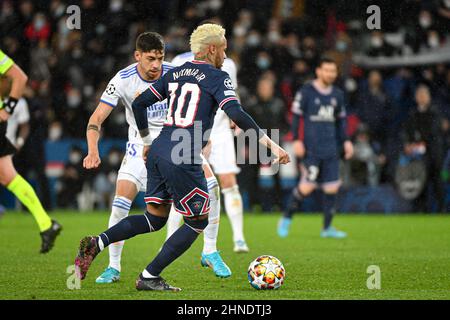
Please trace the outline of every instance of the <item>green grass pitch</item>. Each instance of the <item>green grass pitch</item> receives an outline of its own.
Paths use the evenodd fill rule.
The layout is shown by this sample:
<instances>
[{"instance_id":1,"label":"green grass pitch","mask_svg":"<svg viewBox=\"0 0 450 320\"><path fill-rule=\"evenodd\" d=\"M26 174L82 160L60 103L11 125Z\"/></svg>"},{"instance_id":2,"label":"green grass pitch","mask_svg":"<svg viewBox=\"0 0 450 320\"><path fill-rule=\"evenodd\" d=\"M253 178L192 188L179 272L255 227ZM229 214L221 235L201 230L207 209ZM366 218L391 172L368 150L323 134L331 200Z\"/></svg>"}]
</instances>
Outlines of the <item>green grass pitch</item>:
<instances>
[{"instance_id":1,"label":"green grass pitch","mask_svg":"<svg viewBox=\"0 0 450 320\"><path fill-rule=\"evenodd\" d=\"M17 212L8 212L0 220L0 299L178 299L182 300L199 299L268 299L450 299L450 216L438 215L338 215L335 220L335 225L349 234L348 240L320 239L319 234L322 221L321 215L305 214L295 216L291 235L286 239L279 239L276 234L276 226L279 215L245 214L245 232L251 252L246 254L233 254L230 224L226 215L222 214L218 245L224 259L233 271L232 277L227 279L216 278L210 269L201 267L199 258L203 241L200 237L187 252L164 271L163 275L171 284L182 287L183 291L179 293L139 292L133 287L136 277L156 254L165 236L165 229L153 234L142 235L127 241L122 260L122 277L120 282L110 285L95 285L95 279L107 264L108 255L105 251L98 256L78 291L66 288L69 275L66 270L73 262L80 238L85 235L101 233L106 228L109 216L107 212L82 213L72 212L57 212L52 215L63 224L64 229L53 251L46 255L38 254L40 243L37 227L31 215ZM287 276L284 284L278 291L257 291L250 286L247 280L247 267L252 260L263 253L277 256L284 263ZM381 290L368 290L366 283L368 277L367 268L371 265L378 265L381 271Z\"/></svg>"}]
</instances>

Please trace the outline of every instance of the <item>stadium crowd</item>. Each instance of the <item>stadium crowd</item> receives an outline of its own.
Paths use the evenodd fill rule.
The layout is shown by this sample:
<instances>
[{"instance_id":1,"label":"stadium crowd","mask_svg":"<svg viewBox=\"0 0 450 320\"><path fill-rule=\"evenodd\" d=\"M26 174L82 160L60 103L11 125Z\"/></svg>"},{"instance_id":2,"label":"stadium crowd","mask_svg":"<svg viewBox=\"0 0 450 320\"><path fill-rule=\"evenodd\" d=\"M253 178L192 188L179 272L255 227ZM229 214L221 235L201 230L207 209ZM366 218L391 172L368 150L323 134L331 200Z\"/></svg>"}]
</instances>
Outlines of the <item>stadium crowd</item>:
<instances>
[{"instance_id":1,"label":"stadium crowd","mask_svg":"<svg viewBox=\"0 0 450 320\"><path fill-rule=\"evenodd\" d=\"M89 0L72 1L56 0L0 0L0 48L15 60L29 76L29 84L25 96L31 114L29 137L15 158L25 175L35 171L44 205L50 209L51 204L46 175L45 142L76 138L84 139L87 121L108 81L117 71L133 61L134 40L139 33L150 30L163 34L166 41L166 60L170 61L176 54L189 50L188 36L197 24L206 18L219 17L227 30L228 54L238 65L239 94L243 105L263 128L280 128L282 138L287 145L290 140L290 107L296 91L306 82L313 79L316 62L323 54L337 61L340 72L338 84L347 94L348 132L355 144L355 157L343 167L344 185L351 186L359 185L400 184L402 179L398 168L420 158L427 173L422 184L431 185L440 211L445 205L445 183L449 181L450 154L450 0L365 1L291 0L209 0L190 1L172 0L159 1ZM85 174L81 165L83 150L73 147L59 180L57 205L63 207L74 206L83 184L88 181L100 195L98 207L108 207L107 194L113 194L114 173L120 165L120 150L110 150L101 175ZM267 207L269 211L273 204L280 205L281 173L269 187L261 182L258 167L242 166L241 190L249 195L250 203L263 202L267 194L279 193ZM103 138L126 139L127 129L124 112L114 112L103 128ZM366 26L366 8L376 2L381 6L382 30L369 30ZM81 29L68 29L66 8L70 5L78 5L81 10ZM416 209L426 211L426 192L421 193ZM260 192L253 187L260 184Z\"/></svg>"}]
</instances>

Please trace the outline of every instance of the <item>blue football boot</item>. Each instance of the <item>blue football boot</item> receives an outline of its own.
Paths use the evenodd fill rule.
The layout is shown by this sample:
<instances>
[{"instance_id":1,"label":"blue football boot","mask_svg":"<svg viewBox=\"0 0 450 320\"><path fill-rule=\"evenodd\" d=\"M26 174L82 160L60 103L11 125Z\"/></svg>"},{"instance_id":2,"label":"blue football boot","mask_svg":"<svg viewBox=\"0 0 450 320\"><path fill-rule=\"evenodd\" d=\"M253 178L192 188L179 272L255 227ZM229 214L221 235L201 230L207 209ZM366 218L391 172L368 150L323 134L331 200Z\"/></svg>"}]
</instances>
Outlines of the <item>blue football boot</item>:
<instances>
[{"instance_id":1,"label":"blue football boot","mask_svg":"<svg viewBox=\"0 0 450 320\"><path fill-rule=\"evenodd\" d=\"M342 231L337 230L333 227L331 226L326 229L322 230L320 236L323 238L333 238L340 239L345 238L347 237L347 233Z\"/></svg>"},{"instance_id":2,"label":"blue football boot","mask_svg":"<svg viewBox=\"0 0 450 320\"><path fill-rule=\"evenodd\" d=\"M103 284L108 283L112 283L116 282L120 280L120 272L114 268L110 267L107 267L104 272L96 279L96 283Z\"/></svg>"},{"instance_id":3,"label":"blue football boot","mask_svg":"<svg viewBox=\"0 0 450 320\"><path fill-rule=\"evenodd\" d=\"M221 278L225 278L230 277L232 273L230 269L223 260L220 255L218 251L217 251L210 254L203 254L202 252L201 261L201 265L204 267L208 267L212 268L216 276Z\"/></svg>"},{"instance_id":4,"label":"blue football boot","mask_svg":"<svg viewBox=\"0 0 450 320\"><path fill-rule=\"evenodd\" d=\"M289 233L290 227L292 220L291 218L282 217L279 221L277 230L278 236L282 238L286 238L287 237Z\"/></svg>"}]
</instances>

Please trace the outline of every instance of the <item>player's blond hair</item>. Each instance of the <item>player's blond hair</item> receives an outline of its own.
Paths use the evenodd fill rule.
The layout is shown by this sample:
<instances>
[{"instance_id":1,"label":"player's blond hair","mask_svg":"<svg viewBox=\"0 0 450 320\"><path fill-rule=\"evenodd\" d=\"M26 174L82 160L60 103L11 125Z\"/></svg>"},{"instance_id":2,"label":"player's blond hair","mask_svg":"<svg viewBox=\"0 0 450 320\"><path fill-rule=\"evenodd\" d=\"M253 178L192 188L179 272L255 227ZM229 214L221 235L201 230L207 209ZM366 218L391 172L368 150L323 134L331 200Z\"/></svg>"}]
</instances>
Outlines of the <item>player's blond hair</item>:
<instances>
[{"instance_id":1,"label":"player's blond hair","mask_svg":"<svg viewBox=\"0 0 450 320\"><path fill-rule=\"evenodd\" d=\"M195 29L192 33L190 37L190 44L191 50L195 55L205 50L206 47L211 44L221 44L222 40L225 35L225 30L221 25L208 23L200 26Z\"/></svg>"}]
</instances>

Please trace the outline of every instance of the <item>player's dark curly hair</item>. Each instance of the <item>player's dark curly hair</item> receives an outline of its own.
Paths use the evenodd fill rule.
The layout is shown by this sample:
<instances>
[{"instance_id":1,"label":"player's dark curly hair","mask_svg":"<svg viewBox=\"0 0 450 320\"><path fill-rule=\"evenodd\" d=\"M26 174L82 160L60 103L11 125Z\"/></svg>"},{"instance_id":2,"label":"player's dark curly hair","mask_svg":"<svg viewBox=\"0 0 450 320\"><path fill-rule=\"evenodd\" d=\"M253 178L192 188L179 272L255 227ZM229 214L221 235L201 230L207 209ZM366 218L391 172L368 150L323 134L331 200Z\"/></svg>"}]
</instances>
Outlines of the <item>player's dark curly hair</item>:
<instances>
[{"instance_id":1,"label":"player's dark curly hair","mask_svg":"<svg viewBox=\"0 0 450 320\"><path fill-rule=\"evenodd\" d=\"M164 52L165 47L165 43L163 38L159 33L153 32L145 32L140 34L137 38L136 43L136 50L144 52L149 52L154 50Z\"/></svg>"},{"instance_id":2,"label":"player's dark curly hair","mask_svg":"<svg viewBox=\"0 0 450 320\"><path fill-rule=\"evenodd\" d=\"M337 65L336 61L335 60L331 58L326 56L321 56L319 60L317 66L318 67L320 68L322 65L323 64L327 63L331 63Z\"/></svg>"}]
</instances>

